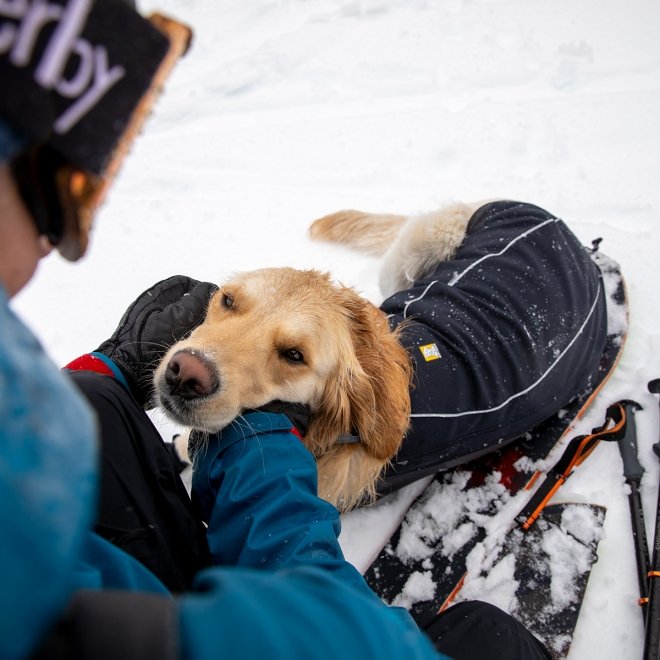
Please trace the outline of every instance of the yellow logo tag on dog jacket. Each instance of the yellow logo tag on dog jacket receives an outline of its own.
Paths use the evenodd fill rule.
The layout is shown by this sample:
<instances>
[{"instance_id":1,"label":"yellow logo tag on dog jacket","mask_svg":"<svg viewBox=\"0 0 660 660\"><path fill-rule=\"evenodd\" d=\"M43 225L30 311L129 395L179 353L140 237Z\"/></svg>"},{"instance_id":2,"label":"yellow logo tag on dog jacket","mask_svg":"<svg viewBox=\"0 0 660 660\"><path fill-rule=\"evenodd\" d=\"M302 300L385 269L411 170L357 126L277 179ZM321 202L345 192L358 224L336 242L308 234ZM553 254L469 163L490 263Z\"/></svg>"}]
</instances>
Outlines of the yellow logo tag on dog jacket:
<instances>
[{"instance_id":1,"label":"yellow logo tag on dog jacket","mask_svg":"<svg viewBox=\"0 0 660 660\"><path fill-rule=\"evenodd\" d=\"M427 362L439 359L442 357L436 343L426 344L428 345L418 346L424 358Z\"/></svg>"}]
</instances>

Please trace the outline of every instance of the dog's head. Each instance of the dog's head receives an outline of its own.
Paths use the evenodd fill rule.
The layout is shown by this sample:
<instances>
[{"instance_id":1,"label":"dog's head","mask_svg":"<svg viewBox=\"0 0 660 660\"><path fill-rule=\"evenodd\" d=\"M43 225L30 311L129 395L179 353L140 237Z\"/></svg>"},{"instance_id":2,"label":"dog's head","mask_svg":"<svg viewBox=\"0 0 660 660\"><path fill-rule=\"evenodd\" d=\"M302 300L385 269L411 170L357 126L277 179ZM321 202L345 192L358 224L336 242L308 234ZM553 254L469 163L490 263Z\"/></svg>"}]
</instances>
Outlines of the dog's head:
<instances>
[{"instance_id":1,"label":"dog's head","mask_svg":"<svg viewBox=\"0 0 660 660\"><path fill-rule=\"evenodd\" d=\"M205 321L186 339L172 346L155 372L155 384L159 404L174 420L191 427L208 431L220 430L248 409L258 408L274 400L307 404L313 412L305 441L319 462L319 494L345 510L374 494L377 476L399 448L408 425L410 409L409 391L410 371L409 358L381 311L349 288L333 284L327 274L283 268L247 272L223 285L210 301ZM361 442L344 446L336 441L342 434L356 434Z\"/></svg>"}]
</instances>

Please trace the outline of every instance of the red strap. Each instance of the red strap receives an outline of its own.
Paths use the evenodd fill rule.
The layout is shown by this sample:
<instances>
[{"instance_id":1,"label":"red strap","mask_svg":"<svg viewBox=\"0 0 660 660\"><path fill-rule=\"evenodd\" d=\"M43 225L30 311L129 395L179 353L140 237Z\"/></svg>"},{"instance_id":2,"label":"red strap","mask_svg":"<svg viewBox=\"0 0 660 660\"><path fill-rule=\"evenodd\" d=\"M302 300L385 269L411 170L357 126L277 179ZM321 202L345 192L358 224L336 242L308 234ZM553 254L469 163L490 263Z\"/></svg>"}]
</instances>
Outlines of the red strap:
<instances>
[{"instance_id":1,"label":"red strap","mask_svg":"<svg viewBox=\"0 0 660 660\"><path fill-rule=\"evenodd\" d=\"M85 354L73 360L63 368L72 371L90 371L114 377L114 373L104 361L91 354Z\"/></svg>"}]
</instances>

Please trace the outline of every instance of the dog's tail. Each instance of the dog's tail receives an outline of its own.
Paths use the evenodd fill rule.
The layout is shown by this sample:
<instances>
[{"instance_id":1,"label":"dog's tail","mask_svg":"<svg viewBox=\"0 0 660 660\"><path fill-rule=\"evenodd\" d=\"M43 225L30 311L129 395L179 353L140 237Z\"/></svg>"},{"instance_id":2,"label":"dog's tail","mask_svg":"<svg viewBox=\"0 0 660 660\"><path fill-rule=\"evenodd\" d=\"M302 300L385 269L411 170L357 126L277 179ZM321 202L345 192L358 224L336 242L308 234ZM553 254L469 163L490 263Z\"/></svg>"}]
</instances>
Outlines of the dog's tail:
<instances>
[{"instance_id":1,"label":"dog's tail","mask_svg":"<svg viewBox=\"0 0 660 660\"><path fill-rule=\"evenodd\" d=\"M309 236L315 240L322 240L346 245L365 253L382 256L398 235L400 229L406 220L408 216L391 214L377 214L367 213L355 210L344 210L323 217L313 222L309 229Z\"/></svg>"}]
</instances>

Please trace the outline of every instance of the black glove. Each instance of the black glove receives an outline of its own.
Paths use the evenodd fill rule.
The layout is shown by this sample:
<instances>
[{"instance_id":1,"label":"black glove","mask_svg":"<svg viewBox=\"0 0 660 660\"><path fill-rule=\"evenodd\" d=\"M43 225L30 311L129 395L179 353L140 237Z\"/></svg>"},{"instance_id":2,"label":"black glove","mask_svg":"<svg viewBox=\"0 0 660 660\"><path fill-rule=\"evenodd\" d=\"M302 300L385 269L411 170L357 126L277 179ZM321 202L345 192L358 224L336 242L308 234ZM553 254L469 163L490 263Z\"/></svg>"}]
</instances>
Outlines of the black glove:
<instances>
[{"instance_id":1,"label":"black glove","mask_svg":"<svg viewBox=\"0 0 660 660\"><path fill-rule=\"evenodd\" d=\"M168 349L175 343L185 337L203 321L209 300L218 287L213 284L196 280L185 276L177 275L161 281L146 290L129 306L111 337L100 345L97 351L111 359L124 374L133 394L142 406L151 402L153 372Z\"/></svg>"}]
</instances>

